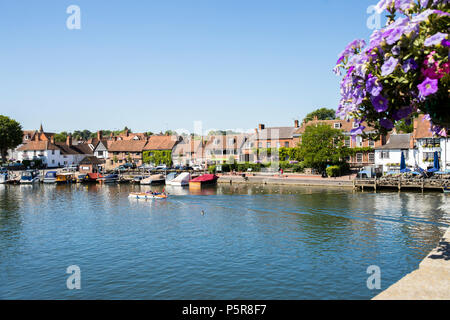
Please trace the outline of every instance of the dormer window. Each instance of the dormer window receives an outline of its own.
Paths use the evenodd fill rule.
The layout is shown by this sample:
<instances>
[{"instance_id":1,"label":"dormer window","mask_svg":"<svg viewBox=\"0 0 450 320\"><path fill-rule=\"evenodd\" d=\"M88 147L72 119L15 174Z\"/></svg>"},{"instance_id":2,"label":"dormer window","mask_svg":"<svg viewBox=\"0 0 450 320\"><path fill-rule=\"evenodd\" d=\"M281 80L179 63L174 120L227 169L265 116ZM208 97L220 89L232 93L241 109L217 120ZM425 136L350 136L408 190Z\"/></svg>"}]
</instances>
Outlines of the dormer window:
<instances>
[{"instance_id":1,"label":"dormer window","mask_svg":"<svg viewBox=\"0 0 450 320\"><path fill-rule=\"evenodd\" d=\"M340 129L341 127L341 123L334 123L334 128L336 129Z\"/></svg>"},{"instance_id":2,"label":"dormer window","mask_svg":"<svg viewBox=\"0 0 450 320\"><path fill-rule=\"evenodd\" d=\"M359 126L360 125L356 122L353 122L352 127L354 128L358 128Z\"/></svg>"}]
</instances>

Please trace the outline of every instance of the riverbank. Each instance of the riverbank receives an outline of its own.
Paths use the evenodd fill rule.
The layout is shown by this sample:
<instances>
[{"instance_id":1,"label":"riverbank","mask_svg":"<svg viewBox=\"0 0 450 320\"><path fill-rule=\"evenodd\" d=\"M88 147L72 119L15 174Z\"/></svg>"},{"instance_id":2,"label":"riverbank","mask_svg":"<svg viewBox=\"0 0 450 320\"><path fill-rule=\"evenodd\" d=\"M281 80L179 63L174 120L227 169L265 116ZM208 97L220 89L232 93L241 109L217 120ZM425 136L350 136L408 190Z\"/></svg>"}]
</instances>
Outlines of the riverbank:
<instances>
[{"instance_id":1,"label":"riverbank","mask_svg":"<svg viewBox=\"0 0 450 320\"><path fill-rule=\"evenodd\" d=\"M290 175L268 174L252 174L250 175L246 174L244 178L242 175L219 175L218 183L225 184L260 184L283 185L293 185L316 186L327 186L346 187L353 188L353 181L354 175L332 178L322 178L321 176L313 175Z\"/></svg>"},{"instance_id":2,"label":"riverbank","mask_svg":"<svg viewBox=\"0 0 450 320\"><path fill-rule=\"evenodd\" d=\"M410 273L372 299L375 300L450 300L450 229L449 227L436 248L421 262L418 269Z\"/></svg>"}]
</instances>

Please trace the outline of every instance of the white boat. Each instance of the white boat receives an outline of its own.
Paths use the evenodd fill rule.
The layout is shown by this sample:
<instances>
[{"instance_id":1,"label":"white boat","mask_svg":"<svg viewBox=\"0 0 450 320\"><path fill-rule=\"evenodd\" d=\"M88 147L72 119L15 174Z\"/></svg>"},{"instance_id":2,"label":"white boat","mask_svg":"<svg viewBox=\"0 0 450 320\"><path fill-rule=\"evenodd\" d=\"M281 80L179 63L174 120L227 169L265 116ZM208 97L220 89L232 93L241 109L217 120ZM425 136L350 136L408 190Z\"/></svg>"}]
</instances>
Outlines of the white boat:
<instances>
[{"instance_id":1,"label":"white boat","mask_svg":"<svg viewBox=\"0 0 450 320\"><path fill-rule=\"evenodd\" d=\"M43 181L45 183L56 183L56 176L57 172L55 171L47 171L45 175Z\"/></svg>"},{"instance_id":2,"label":"white boat","mask_svg":"<svg viewBox=\"0 0 450 320\"><path fill-rule=\"evenodd\" d=\"M9 179L9 174L6 172L2 173L0 173L0 184L4 184L8 183Z\"/></svg>"},{"instance_id":3,"label":"white boat","mask_svg":"<svg viewBox=\"0 0 450 320\"><path fill-rule=\"evenodd\" d=\"M133 192L129 194L129 198L141 199L145 200L156 199L166 199L167 197L168 196L164 193L145 192Z\"/></svg>"},{"instance_id":4,"label":"white boat","mask_svg":"<svg viewBox=\"0 0 450 320\"><path fill-rule=\"evenodd\" d=\"M152 175L149 177L142 179L140 182L141 185L161 184L165 183L165 179L164 175L160 174L154 174L156 175Z\"/></svg>"},{"instance_id":5,"label":"white boat","mask_svg":"<svg viewBox=\"0 0 450 320\"><path fill-rule=\"evenodd\" d=\"M20 183L23 184L31 184L39 182L39 172L37 171L32 170L28 170L23 172L21 177L20 179Z\"/></svg>"},{"instance_id":6,"label":"white boat","mask_svg":"<svg viewBox=\"0 0 450 320\"><path fill-rule=\"evenodd\" d=\"M183 172L171 180L170 181L166 181L166 185L179 186L185 186L189 185L190 175L190 173L188 172Z\"/></svg>"}]
</instances>

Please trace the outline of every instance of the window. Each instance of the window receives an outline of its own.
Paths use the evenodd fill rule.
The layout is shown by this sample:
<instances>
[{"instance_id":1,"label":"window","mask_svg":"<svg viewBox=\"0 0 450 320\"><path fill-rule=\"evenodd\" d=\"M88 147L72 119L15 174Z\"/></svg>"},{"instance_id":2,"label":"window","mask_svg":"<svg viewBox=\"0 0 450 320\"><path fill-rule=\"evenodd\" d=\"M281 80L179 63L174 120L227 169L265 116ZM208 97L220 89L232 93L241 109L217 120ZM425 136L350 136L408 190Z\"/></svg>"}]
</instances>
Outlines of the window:
<instances>
[{"instance_id":1,"label":"window","mask_svg":"<svg viewBox=\"0 0 450 320\"><path fill-rule=\"evenodd\" d=\"M434 160L434 152L424 152L423 155L423 161L430 161L430 162ZM438 153L438 157L440 160L441 155L439 151Z\"/></svg>"},{"instance_id":2,"label":"window","mask_svg":"<svg viewBox=\"0 0 450 320\"><path fill-rule=\"evenodd\" d=\"M357 136L356 139L356 146L358 147L362 147L363 141L363 140L361 136Z\"/></svg>"},{"instance_id":3,"label":"window","mask_svg":"<svg viewBox=\"0 0 450 320\"><path fill-rule=\"evenodd\" d=\"M368 145L369 143L369 147L375 147L375 141L371 140L370 139Z\"/></svg>"},{"instance_id":4,"label":"window","mask_svg":"<svg viewBox=\"0 0 450 320\"><path fill-rule=\"evenodd\" d=\"M374 163L375 161L375 155L374 153L370 153L369 152L368 157L370 163Z\"/></svg>"},{"instance_id":5,"label":"window","mask_svg":"<svg viewBox=\"0 0 450 320\"><path fill-rule=\"evenodd\" d=\"M287 149L289 146L289 142L285 142L284 145Z\"/></svg>"},{"instance_id":6,"label":"window","mask_svg":"<svg viewBox=\"0 0 450 320\"><path fill-rule=\"evenodd\" d=\"M351 145L351 138L346 138L344 141L344 143L346 147L350 147Z\"/></svg>"},{"instance_id":7,"label":"window","mask_svg":"<svg viewBox=\"0 0 450 320\"><path fill-rule=\"evenodd\" d=\"M277 142L276 145L277 148L280 148L280 142Z\"/></svg>"},{"instance_id":8,"label":"window","mask_svg":"<svg viewBox=\"0 0 450 320\"><path fill-rule=\"evenodd\" d=\"M425 147L433 147L440 146L440 139L438 138L426 138L428 139L424 139L422 145Z\"/></svg>"},{"instance_id":9,"label":"window","mask_svg":"<svg viewBox=\"0 0 450 320\"><path fill-rule=\"evenodd\" d=\"M55 160L53 158L52 163L53 164L55 164Z\"/></svg>"},{"instance_id":10,"label":"window","mask_svg":"<svg viewBox=\"0 0 450 320\"><path fill-rule=\"evenodd\" d=\"M352 124L352 128L354 128L354 129L359 127L359 124L357 122L353 122Z\"/></svg>"},{"instance_id":11,"label":"window","mask_svg":"<svg viewBox=\"0 0 450 320\"><path fill-rule=\"evenodd\" d=\"M403 149L402 152L406 161L407 160L409 159L409 150L405 149Z\"/></svg>"},{"instance_id":12,"label":"window","mask_svg":"<svg viewBox=\"0 0 450 320\"><path fill-rule=\"evenodd\" d=\"M341 123L334 123L334 128L336 129L340 129L341 127Z\"/></svg>"},{"instance_id":13,"label":"window","mask_svg":"<svg viewBox=\"0 0 450 320\"><path fill-rule=\"evenodd\" d=\"M262 148L262 142L259 142L258 144L258 148Z\"/></svg>"},{"instance_id":14,"label":"window","mask_svg":"<svg viewBox=\"0 0 450 320\"><path fill-rule=\"evenodd\" d=\"M381 154L381 159L388 159L390 158L389 151L382 151Z\"/></svg>"},{"instance_id":15,"label":"window","mask_svg":"<svg viewBox=\"0 0 450 320\"><path fill-rule=\"evenodd\" d=\"M357 153L356 156L356 161L359 163L363 162L363 154L361 153Z\"/></svg>"},{"instance_id":16,"label":"window","mask_svg":"<svg viewBox=\"0 0 450 320\"><path fill-rule=\"evenodd\" d=\"M55 150L52 150L52 155L56 154L55 153Z\"/></svg>"},{"instance_id":17,"label":"window","mask_svg":"<svg viewBox=\"0 0 450 320\"><path fill-rule=\"evenodd\" d=\"M269 142L267 142L266 145L267 148L271 148L271 143Z\"/></svg>"}]
</instances>

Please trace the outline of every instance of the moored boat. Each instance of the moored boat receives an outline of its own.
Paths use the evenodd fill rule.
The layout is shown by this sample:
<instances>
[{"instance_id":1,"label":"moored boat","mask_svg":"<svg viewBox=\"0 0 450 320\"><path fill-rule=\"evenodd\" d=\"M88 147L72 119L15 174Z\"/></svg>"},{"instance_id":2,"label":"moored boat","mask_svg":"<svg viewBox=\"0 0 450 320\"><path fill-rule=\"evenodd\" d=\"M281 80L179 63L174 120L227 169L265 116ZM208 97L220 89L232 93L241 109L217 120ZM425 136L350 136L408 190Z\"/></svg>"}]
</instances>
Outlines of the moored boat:
<instances>
[{"instance_id":1,"label":"moored boat","mask_svg":"<svg viewBox=\"0 0 450 320\"><path fill-rule=\"evenodd\" d=\"M55 171L48 171L47 173L46 171L43 181L45 183L54 183L56 182L56 178L57 172Z\"/></svg>"},{"instance_id":2,"label":"moored boat","mask_svg":"<svg viewBox=\"0 0 450 320\"><path fill-rule=\"evenodd\" d=\"M450 193L450 187L448 186L444 186L443 188L443 192L446 193Z\"/></svg>"},{"instance_id":3,"label":"moored boat","mask_svg":"<svg viewBox=\"0 0 450 320\"><path fill-rule=\"evenodd\" d=\"M203 175L202 175L189 181L189 187L201 187L205 185L211 185L216 183L218 178L219 177L213 174L205 174Z\"/></svg>"},{"instance_id":4,"label":"moored boat","mask_svg":"<svg viewBox=\"0 0 450 320\"><path fill-rule=\"evenodd\" d=\"M142 199L146 200L155 199L166 199L167 197L168 196L164 193L148 192L133 192L129 194L129 198Z\"/></svg>"},{"instance_id":5,"label":"moored boat","mask_svg":"<svg viewBox=\"0 0 450 320\"><path fill-rule=\"evenodd\" d=\"M21 184L31 184L39 182L39 172L34 170L26 170L28 171L24 171L21 176L20 181Z\"/></svg>"},{"instance_id":6,"label":"moored boat","mask_svg":"<svg viewBox=\"0 0 450 320\"><path fill-rule=\"evenodd\" d=\"M76 181L75 174L71 172L64 172L60 173L57 173L56 176L56 183L61 184L67 183L71 183Z\"/></svg>"},{"instance_id":7,"label":"moored boat","mask_svg":"<svg viewBox=\"0 0 450 320\"><path fill-rule=\"evenodd\" d=\"M85 173L87 174L82 174L78 175L76 180L78 184L79 183L95 183L100 178L102 178L102 175L98 173Z\"/></svg>"},{"instance_id":8,"label":"moored boat","mask_svg":"<svg viewBox=\"0 0 450 320\"><path fill-rule=\"evenodd\" d=\"M5 184L9 182L9 174L6 172L2 173L0 173L0 184Z\"/></svg>"},{"instance_id":9,"label":"moored boat","mask_svg":"<svg viewBox=\"0 0 450 320\"><path fill-rule=\"evenodd\" d=\"M166 185L179 186L184 186L189 185L190 177L190 173L188 172L184 172L180 174L172 179L168 181L166 179Z\"/></svg>"},{"instance_id":10,"label":"moored boat","mask_svg":"<svg viewBox=\"0 0 450 320\"><path fill-rule=\"evenodd\" d=\"M142 179L140 182L141 185L149 185L162 184L165 182L165 178L163 174L154 174L156 175L152 175L149 177Z\"/></svg>"},{"instance_id":11,"label":"moored boat","mask_svg":"<svg viewBox=\"0 0 450 320\"><path fill-rule=\"evenodd\" d=\"M119 175L117 174L109 174L109 175L102 177L98 178L97 181L99 181L101 183L115 183L119 181Z\"/></svg>"}]
</instances>

